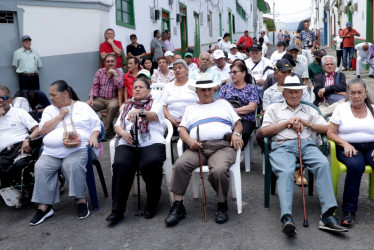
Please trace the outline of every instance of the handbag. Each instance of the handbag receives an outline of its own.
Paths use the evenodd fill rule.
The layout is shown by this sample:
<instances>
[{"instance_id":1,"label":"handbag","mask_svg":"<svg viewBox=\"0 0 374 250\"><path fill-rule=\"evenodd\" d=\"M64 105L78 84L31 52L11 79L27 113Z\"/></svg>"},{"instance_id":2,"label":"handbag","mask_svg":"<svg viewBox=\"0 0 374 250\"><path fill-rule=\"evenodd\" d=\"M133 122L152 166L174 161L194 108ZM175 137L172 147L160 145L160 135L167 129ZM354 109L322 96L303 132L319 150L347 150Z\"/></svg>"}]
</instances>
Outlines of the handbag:
<instances>
[{"instance_id":1,"label":"handbag","mask_svg":"<svg viewBox=\"0 0 374 250\"><path fill-rule=\"evenodd\" d=\"M71 110L71 112L70 119L73 131L67 131L65 120L62 120L63 125L64 129L63 138L63 143L65 147L69 148L73 148L81 145L81 138L76 129L72 118L73 110L74 103L72 99Z\"/></svg>"}]
</instances>

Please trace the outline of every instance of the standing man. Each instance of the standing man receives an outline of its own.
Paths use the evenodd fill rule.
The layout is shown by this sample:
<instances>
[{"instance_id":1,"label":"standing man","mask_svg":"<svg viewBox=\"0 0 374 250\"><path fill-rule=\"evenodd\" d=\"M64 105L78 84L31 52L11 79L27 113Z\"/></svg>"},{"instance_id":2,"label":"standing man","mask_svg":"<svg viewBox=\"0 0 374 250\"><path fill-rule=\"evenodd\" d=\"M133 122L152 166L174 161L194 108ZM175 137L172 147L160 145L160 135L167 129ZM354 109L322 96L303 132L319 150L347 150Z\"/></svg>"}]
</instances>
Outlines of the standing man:
<instances>
[{"instance_id":1,"label":"standing man","mask_svg":"<svg viewBox=\"0 0 374 250\"><path fill-rule=\"evenodd\" d=\"M106 109L107 113L104 121L105 133L105 138L101 141L106 141L110 139L115 135L113 129L113 121L116 113L120 105L123 101L121 96L119 101L118 94L118 90L123 88L123 78L124 78L122 70L116 68L116 56L113 54L107 54L104 60L105 64L105 68L99 69L95 74L87 103L88 105L92 106L93 110L96 112Z\"/></svg>"},{"instance_id":2,"label":"standing man","mask_svg":"<svg viewBox=\"0 0 374 250\"><path fill-rule=\"evenodd\" d=\"M39 56L38 52L32 49L31 48L31 37L25 34L22 38L22 45L23 47L19 49L14 52L13 61L13 66L16 72L19 76L19 90L40 90L39 77L39 69L43 66Z\"/></svg>"},{"instance_id":3,"label":"standing man","mask_svg":"<svg viewBox=\"0 0 374 250\"><path fill-rule=\"evenodd\" d=\"M352 28L352 24L351 22L347 22L346 24L346 28L341 31L339 35L343 40L343 67L342 71L347 71L349 65L349 71L353 70L352 63L353 56L354 52L354 36L360 36L360 33L356 30ZM349 55L349 60L347 63L348 57L348 53Z\"/></svg>"},{"instance_id":4,"label":"standing man","mask_svg":"<svg viewBox=\"0 0 374 250\"><path fill-rule=\"evenodd\" d=\"M161 34L160 30L154 30L153 34L154 36L154 38L152 39L150 47L151 47L151 54L153 55L152 59L153 63L153 67L155 70L158 66L157 65L157 59L162 56L163 56L164 52L163 51L161 41L160 43Z\"/></svg>"},{"instance_id":5,"label":"standing man","mask_svg":"<svg viewBox=\"0 0 374 250\"><path fill-rule=\"evenodd\" d=\"M312 52L312 48L315 46L316 38L315 32L309 29L310 25L309 21L305 19L304 24L304 30L301 31L300 35L301 47L299 48L302 54L302 55L306 56L307 60L309 65L313 60Z\"/></svg>"},{"instance_id":6,"label":"standing man","mask_svg":"<svg viewBox=\"0 0 374 250\"><path fill-rule=\"evenodd\" d=\"M137 42L137 37L135 34L131 34L130 37L130 39L131 43L127 46L126 51L128 57L131 58L136 57L140 62L143 56L144 57L146 55L146 51L143 45L138 43Z\"/></svg>"},{"instance_id":7,"label":"standing man","mask_svg":"<svg viewBox=\"0 0 374 250\"><path fill-rule=\"evenodd\" d=\"M280 29L277 35L278 41L278 42L282 42L284 38L283 39L283 34L281 29Z\"/></svg>"},{"instance_id":8,"label":"standing man","mask_svg":"<svg viewBox=\"0 0 374 250\"><path fill-rule=\"evenodd\" d=\"M343 40L339 35L342 30L343 29L339 29L338 31L338 35L334 37L334 39L332 41L336 49L337 67L336 71L337 73L340 69L341 62L343 57L343 51L342 42Z\"/></svg>"},{"instance_id":9,"label":"standing man","mask_svg":"<svg viewBox=\"0 0 374 250\"><path fill-rule=\"evenodd\" d=\"M269 46L270 45L268 36L266 35L265 31L262 31L261 34L262 38L263 36L264 42L266 45L267 46Z\"/></svg>"},{"instance_id":10,"label":"standing man","mask_svg":"<svg viewBox=\"0 0 374 250\"><path fill-rule=\"evenodd\" d=\"M253 41L251 37L248 34L248 30L245 30L244 33L244 35L240 37L240 38L237 44L239 47L239 45L243 45L244 47L242 51L243 52L245 52L245 49L253 45Z\"/></svg>"},{"instance_id":11,"label":"standing man","mask_svg":"<svg viewBox=\"0 0 374 250\"><path fill-rule=\"evenodd\" d=\"M122 53L123 47L122 49L122 44L120 41L114 40L115 34L114 30L110 28L108 28L105 32L104 34L105 40L100 46L100 55L103 61L102 63L105 68L105 64L104 60L107 54L111 54L115 55L116 59L116 63L115 67L120 70L122 71Z\"/></svg>"},{"instance_id":12,"label":"standing man","mask_svg":"<svg viewBox=\"0 0 374 250\"><path fill-rule=\"evenodd\" d=\"M170 51L174 53L175 52L175 48L173 43L171 39L171 31L169 30L165 30L166 36L166 40L164 41L165 49L168 51Z\"/></svg>"},{"instance_id":13,"label":"standing man","mask_svg":"<svg viewBox=\"0 0 374 250\"><path fill-rule=\"evenodd\" d=\"M374 78L373 72L374 74L374 69L371 67L374 67L374 55L370 53L373 51L373 44L367 42L365 43L361 43L356 45L355 48L357 52L356 71L356 77L359 78L360 78L361 66L362 63L370 63L369 72L369 76L370 78Z\"/></svg>"}]
</instances>

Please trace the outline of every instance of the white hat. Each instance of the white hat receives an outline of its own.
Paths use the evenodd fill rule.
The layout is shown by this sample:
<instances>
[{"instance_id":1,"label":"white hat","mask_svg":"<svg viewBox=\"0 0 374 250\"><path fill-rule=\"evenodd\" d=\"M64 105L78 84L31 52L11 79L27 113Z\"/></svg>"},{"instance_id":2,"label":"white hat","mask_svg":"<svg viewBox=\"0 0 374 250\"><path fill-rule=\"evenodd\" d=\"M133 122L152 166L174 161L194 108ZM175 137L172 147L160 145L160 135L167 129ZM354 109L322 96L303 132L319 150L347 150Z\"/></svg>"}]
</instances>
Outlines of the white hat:
<instances>
[{"instance_id":1,"label":"white hat","mask_svg":"<svg viewBox=\"0 0 374 250\"><path fill-rule=\"evenodd\" d=\"M299 77L295 75L296 76L287 76L285 79L284 85L283 86L279 86L277 87L278 91L282 92L284 88L285 89L303 89L307 87L308 86L304 86L306 85L301 84Z\"/></svg>"},{"instance_id":2,"label":"white hat","mask_svg":"<svg viewBox=\"0 0 374 250\"><path fill-rule=\"evenodd\" d=\"M232 44L230 49L235 48L237 48L236 44Z\"/></svg>"},{"instance_id":3,"label":"white hat","mask_svg":"<svg viewBox=\"0 0 374 250\"><path fill-rule=\"evenodd\" d=\"M164 54L165 57L169 56L173 56L174 54L174 53L170 51L166 51Z\"/></svg>"},{"instance_id":4,"label":"white hat","mask_svg":"<svg viewBox=\"0 0 374 250\"><path fill-rule=\"evenodd\" d=\"M226 57L223 52L222 50L215 50L213 53L213 58L215 59L226 58Z\"/></svg>"},{"instance_id":5,"label":"white hat","mask_svg":"<svg viewBox=\"0 0 374 250\"><path fill-rule=\"evenodd\" d=\"M138 72L138 78L140 75L144 75L148 78L151 79L151 75L149 71L145 69L143 69Z\"/></svg>"},{"instance_id":6,"label":"white hat","mask_svg":"<svg viewBox=\"0 0 374 250\"><path fill-rule=\"evenodd\" d=\"M218 83L220 82L214 82L212 81L212 77L208 74L206 73L202 73L204 74L201 74L197 81L190 81L189 85L188 86L192 91L196 91L196 88L212 88L220 84Z\"/></svg>"}]
</instances>

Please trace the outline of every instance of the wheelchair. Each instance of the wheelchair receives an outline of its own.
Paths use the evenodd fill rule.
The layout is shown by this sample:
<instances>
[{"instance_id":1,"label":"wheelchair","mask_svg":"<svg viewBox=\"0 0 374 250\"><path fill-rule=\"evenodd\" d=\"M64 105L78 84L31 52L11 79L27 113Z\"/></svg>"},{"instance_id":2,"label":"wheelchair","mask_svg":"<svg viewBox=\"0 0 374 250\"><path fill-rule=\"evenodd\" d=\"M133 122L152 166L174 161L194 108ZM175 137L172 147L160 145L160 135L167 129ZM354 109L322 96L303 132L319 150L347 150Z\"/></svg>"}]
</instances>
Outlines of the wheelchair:
<instances>
[{"instance_id":1,"label":"wheelchair","mask_svg":"<svg viewBox=\"0 0 374 250\"><path fill-rule=\"evenodd\" d=\"M6 205L10 206L14 206L18 208L24 207L30 204L32 196L34 185L34 168L35 164L39 157L42 149L42 142L43 136L38 136L40 137L30 139L30 146L32 150L30 154L24 157L17 156L14 160L13 164L11 164L7 167L5 171L0 171L0 195L3 199ZM65 189L66 181L62 173L60 173L58 178L60 183L59 187L61 192Z\"/></svg>"}]
</instances>

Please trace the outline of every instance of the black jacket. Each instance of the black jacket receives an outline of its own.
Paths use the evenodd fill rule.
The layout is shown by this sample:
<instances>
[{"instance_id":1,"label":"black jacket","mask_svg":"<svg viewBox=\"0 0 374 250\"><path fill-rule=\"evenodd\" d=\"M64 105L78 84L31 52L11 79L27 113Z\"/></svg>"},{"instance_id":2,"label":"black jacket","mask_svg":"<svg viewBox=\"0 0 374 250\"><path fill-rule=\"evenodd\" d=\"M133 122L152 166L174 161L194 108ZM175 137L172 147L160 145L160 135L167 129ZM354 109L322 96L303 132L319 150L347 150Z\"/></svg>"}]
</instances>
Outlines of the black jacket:
<instances>
[{"instance_id":1,"label":"black jacket","mask_svg":"<svg viewBox=\"0 0 374 250\"><path fill-rule=\"evenodd\" d=\"M347 87L345 74L341 72L339 73L335 73L334 78L334 85L328 86L325 87L326 77L325 73L316 75L315 78L315 82L314 89L313 91L316 97L314 104L317 105L322 101L322 99L318 97L318 91L323 88L327 89L326 90L324 94L325 97L329 96L330 94L334 94L338 92L346 92ZM336 83L336 77L339 75L338 83Z\"/></svg>"}]
</instances>

